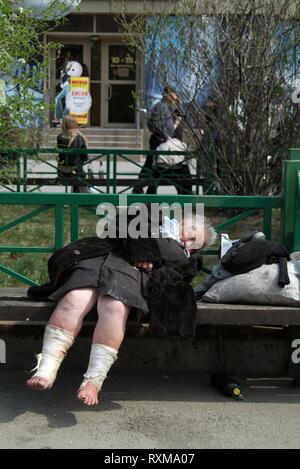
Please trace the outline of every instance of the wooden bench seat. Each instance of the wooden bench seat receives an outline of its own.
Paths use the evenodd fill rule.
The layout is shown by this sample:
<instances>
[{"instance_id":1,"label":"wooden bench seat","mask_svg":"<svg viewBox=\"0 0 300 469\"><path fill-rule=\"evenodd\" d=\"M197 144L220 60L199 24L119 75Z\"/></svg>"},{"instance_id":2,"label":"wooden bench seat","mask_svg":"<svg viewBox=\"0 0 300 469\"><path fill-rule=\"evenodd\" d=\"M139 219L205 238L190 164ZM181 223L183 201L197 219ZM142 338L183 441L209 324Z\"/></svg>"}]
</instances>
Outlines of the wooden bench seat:
<instances>
[{"instance_id":1,"label":"wooden bench seat","mask_svg":"<svg viewBox=\"0 0 300 469\"><path fill-rule=\"evenodd\" d=\"M276 306L213 304L209 303L199 302L197 309L197 325L202 325L207 324L212 325L251 326L255 325L272 326L296 326L300 325L300 307ZM56 304L49 301L44 302L28 300L26 296L26 288L0 288L0 325L10 325L25 324L30 325L45 324L48 320ZM85 323L95 324L96 315L92 312L87 317Z\"/></svg>"},{"instance_id":2,"label":"wooden bench seat","mask_svg":"<svg viewBox=\"0 0 300 469\"><path fill-rule=\"evenodd\" d=\"M289 365L290 375L292 376L294 385L300 387L300 307L223 304L215 304L199 302L197 306L197 326L205 325L214 326L218 328L224 326L257 326L282 327L287 326L289 333ZM0 332L3 327L6 331L15 326L42 326L47 323L55 306L55 302L45 301L33 301L26 298L26 288L0 288ZM133 316L127 323L126 334L130 336L142 336L147 335L150 325L139 322ZM85 326L94 325L97 319L96 311L92 311L86 318L84 322ZM296 363L293 359L296 353Z\"/></svg>"}]
</instances>

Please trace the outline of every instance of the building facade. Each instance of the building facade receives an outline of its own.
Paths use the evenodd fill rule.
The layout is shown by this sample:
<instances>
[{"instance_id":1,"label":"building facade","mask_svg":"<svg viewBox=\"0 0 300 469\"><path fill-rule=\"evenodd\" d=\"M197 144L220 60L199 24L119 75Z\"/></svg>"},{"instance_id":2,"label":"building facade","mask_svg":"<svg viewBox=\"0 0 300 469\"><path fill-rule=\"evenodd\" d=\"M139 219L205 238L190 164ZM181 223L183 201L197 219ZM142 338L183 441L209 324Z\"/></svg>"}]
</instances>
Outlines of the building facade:
<instances>
[{"instance_id":1,"label":"building facade","mask_svg":"<svg viewBox=\"0 0 300 469\"><path fill-rule=\"evenodd\" d=\"M45 41L53 41L62 45L60 52L53 52L49 66L47 82L45 82L45 93L49 101L54 104L55 98L61 90L60 83L63 64L70 60L77 61L84 65L85 74L88 74L90 81L90 91L92 99L92 106L89 113L87 126L95 137L106 129L106 133L110 129L110 135L122 135L126 129L136 143L132 146L143 146L143 132L145 113L140 110L137 97L143 94L144 78L143 58L122 40L121 28L117 18L121 13L124 7L124 2L120 2L119 8L114 1L104 1L82 0L79 10L67 16L64 23L45 36ZM144 2L128 1L126 5L126 15L136 14L145 7ZM49 112L49 127L53 128L57 126L54 109ZM157 8L158 2L146 2L146 8Z\"/></svg>"},{"instance_id":2,"label":"building facade","mask_svg":"<svg viewBox=\"0 0 300 469\"><path fill-rule=\"evenodd\" d=\"M145 122L146 118L145 101L149 108L161 98L161 83L155 79L155 72L144 64L144 58L136 51L126 45L118 18L125 13L127 17L150 12L154 14L163 11L168 11L168 6L174 7L175 1L162 0L82 0L79 10L68 15L65 22L54 30L47 34L44 41L53 41L63 45L56 57L52 55L49 68L48 79L45 85L45 93L52 104L60 91L60 73L64 63L68 60L73 60L85 65L90 81L90 91L92 99L92 106L89 113L87 126L94 140L102 144L96 137L100 135L109 135L108 142L115 141L117 135L125 135L133 141L128 145L121 138L124 147L140 147L147 148L148 138ZM49 127L54 128L57 124L54 109L49 114ZM199 12L204 11L204 0L198 0ZM184 79L189 80L188 73ZM171 62L168 66L172 67Z\"/></svg>"}]
</instances>

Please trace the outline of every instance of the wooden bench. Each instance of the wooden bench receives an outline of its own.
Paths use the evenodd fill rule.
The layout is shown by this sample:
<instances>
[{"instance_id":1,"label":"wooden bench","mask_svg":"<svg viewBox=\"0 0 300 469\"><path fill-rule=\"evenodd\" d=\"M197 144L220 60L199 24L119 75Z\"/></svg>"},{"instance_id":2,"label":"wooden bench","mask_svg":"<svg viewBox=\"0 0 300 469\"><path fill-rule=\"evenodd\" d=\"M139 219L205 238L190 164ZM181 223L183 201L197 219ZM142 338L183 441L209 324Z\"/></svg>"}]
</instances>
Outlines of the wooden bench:
<instances>
[{"instance_id":1,"label":"wooden bench","mask_svg":"<svg viewBox=\"0 0 300 469\"><path fill-rule=\"evenodd\" d=\"M294 352L296 345L299 349L299 358L300 356L300 307L276 306L214 304L209 303L199 302L197 308L197 326L207 325L214 326L284 326L289 328L289 334L291 341L290 355ZM0 288L0 326L35 325L45 325L47 322L56 304L49 301L33 301L26 298L26 288ZM127 334L132 335L145 335L150 325L141 323L132 320L127 323ZM300 364L291 363L291 372L293 376L295 385L300 386ZM96 312L92 312L85 318L84 325L94 325L97 317Z\"/></svg>"},{"instance_id":2,"label":"wooden bench","mask_svg":"<svg viewBox=\"0 0 300 469\"><path fill-rule=\"evenodd\" d=\"M197 325L203 325L207 324L212 325L249 326L257 325L262 326L300 326L300 307L274 306L214 304L210 303L198 302L197 321ZM27 288L0 288L0 324L4 325L41 325L46 324L56 304L50 301L33 301L28 299L26 295ZM96 316L91 313L87 316L86 323L95 324Z\"/></svg>"}]
</instances>

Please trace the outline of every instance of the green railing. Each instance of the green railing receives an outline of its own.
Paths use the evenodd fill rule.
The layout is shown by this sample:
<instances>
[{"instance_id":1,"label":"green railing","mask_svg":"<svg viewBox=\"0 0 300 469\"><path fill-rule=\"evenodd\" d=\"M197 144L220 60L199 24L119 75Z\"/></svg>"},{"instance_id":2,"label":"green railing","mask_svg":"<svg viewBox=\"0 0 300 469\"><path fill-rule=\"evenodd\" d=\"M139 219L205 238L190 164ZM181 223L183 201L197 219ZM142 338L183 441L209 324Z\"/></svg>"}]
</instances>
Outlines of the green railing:
<instances>
[{"instance_id":1,"label":"green railing","mask_svg":"<svg viewBox=\"0 0 300 469\"><path fill-rule=\"evenodd\" d=\"M300 149L290 149L290 159L285 161L284 160L283 178L282 197L283 203L282 203L281 234L282 242L292 251L300 251L300 214L299 210L300 198Z\"/></svg>"},{"instance_id":2,"label":"green railing","mask_svg":"<svg viewBox=\"0 0 300 469\"><path fill-rule=\"evenodd\" d=\"M243 209L241 213L232 217L214 228L219 232L245 219L263 211L263 230L269 239L272 235L272 210L282 208L282 198L276 197L213 196L183 195L179 196L173 195L137 195L99 194L29 193L0 193L0 206L30 207L28 212L0 227L0 235L34 217L46 212L52 208L55 210L53 243L49 246L28 246L0 245L0 252L23 253L50 253L62 247L66 243L65 236L65 214L67 209L70 214L70 230L68 238L73 241L79 238L80 208L83 208L96 215L96 207L101 204L109 203L115 206L126 206L136 203L162 203L171 205L175 202L181 204L204 204L205 208ZM0 264L1 271L29 285L37 284L32 279L28 278L21 273L13 270L6 265ZM215 255L217 251L213 249L205 251L207 255Z\"/></svg>"},{"instance_id":3,"label":"green railing","mask_svg":"<svg viewBox=\"0 0 300 469\"><path fill-rule=\"evenodd\" d=\"M151 150L95 149L61 149L53 148L31 149L2 149L1 154L11 161L10 179L5 177L0 177L0 186L13 192L12 183L16 186L15 192L33 192L44 186L59 185L64 186L67 193L67 187L74 185L81 185L94 188L94 192L105 193L123 193L139 185L146 186L150 184L163 185L174 185L174 181L180 186L181 179L169 177L167 168L161 171L159 177L153 177L153 171L149 168L143 168L143 179L137 180L143 165L138 160L142 157L152 156L154 164L157 162L158 152ZM99 171L86 170L87 178L83 179L78 177L70 178L57 177L57 164L54 158L45 159L45 155L58 155L59 152L66 155L66 166L68 166L68 158L79 153L89 155L89 160L83 165L84 169L98 162L106 169L99 168ZM200 162L196 152L159 152L159 155L166 155L173 158L179 155L184 157L186 162L193 161L194 169L192 177L196 195L200 192L203 182ZM47 166L48 171L35 171L33 165L42 163ZM125 172L119 168L121 162L125 162L133 168ZM209 182L205 181L207 188L209 192Z\"/></svg>"},{"instance_id":4,"label":"green railing","mask_svg":"<svg viewBox=\"0 0 300 469\"><path fill-rule=\"evenodd\" d=\"M108 203L118 206L130 205L137 202L144 203L166 203L171 205L175 202L181 204L189 203L193 205L204 204L205 208L230 209L238 209L236 214L215 227L216 231L220 232L252 216L262 212L263 229L268 239L272 239L272 227L273 209L281 209L281 242L287 246L291 251L300 251L300 149L292 149L290 160L284 161L283 170L283 187L281 196L221 196L199 195L168 195L108 194L102 193L94 194L15 192L0 192L0 204L3 210L4 206L28 207L28 212L9 221L0 227L0 235L39 215L44 214L51 209L55 211L53 240L50 246L21 246L0 244L0 253L51 253L60 248L70 240L73 241L78 239L81 213L80 208L96 216L96 208L99 204ZM0 264L1 271L29 285L34 285L35 281L27 277L20 272L16 272L7 265ZM70 216L70 225L67 240L65 236L65 220L66 210ZM217 250L209 249L204 254L215 255ZM104 154L108 156L105 149ZM115 156L120 153L116 151Z\"/></svg>"}]
</instances>

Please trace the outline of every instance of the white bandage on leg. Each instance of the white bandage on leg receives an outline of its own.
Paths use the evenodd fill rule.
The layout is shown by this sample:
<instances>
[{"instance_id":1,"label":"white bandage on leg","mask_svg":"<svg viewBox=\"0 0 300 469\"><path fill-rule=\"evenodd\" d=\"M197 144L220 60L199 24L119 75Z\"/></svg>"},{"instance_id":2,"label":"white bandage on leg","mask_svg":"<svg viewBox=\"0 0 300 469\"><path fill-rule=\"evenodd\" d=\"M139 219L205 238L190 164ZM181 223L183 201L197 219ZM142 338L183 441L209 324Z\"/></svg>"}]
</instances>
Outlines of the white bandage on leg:
<instances>
[{"instance_id":1,"label":"white bandage on leg","mask_svg":"<svg viewBox=\"0 0 300 469\"><path fill-rule=\"evenodd\" d=\"M96 386L98 390L100 390L108 372L115 361L116 361L118 352L114 349L108 346L100 344L92 344L91 351L88 368L84 375L84 379L79 389L84 388L88 382L92 382Z\"/></svg>"},{"instance_id":2,"label":"white bandage on leg","mask_svg":"<svg viewBox=\"0 0 300 469\"><path fill-rule=\"evenodd\" d=\"M51 388L56 378L57 372L67 352L74 342L74 337L66 330L48 324L46 327L44 336L42 353L37 356L38 362L37 367L33 371L37 372L33 375L49 380L48 388Z\"/></svg>"}]
</instances>

